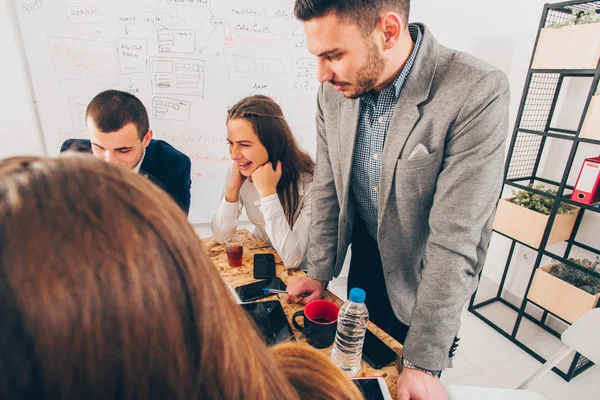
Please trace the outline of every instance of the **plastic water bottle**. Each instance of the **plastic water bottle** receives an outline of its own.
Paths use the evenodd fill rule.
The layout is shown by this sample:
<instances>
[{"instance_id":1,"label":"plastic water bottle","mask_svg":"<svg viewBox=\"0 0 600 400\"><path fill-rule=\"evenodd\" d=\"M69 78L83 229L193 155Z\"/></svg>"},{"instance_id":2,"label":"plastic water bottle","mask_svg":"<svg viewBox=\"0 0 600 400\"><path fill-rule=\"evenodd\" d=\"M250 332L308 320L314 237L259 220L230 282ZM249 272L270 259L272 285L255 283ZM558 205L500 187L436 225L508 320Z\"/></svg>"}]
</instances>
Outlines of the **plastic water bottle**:
<instances>
[{"instance_id":1,"label":"plastic water bottle","mask_svg":"<svg viewBox=\"0 0 600 400\"><path fill-rule=\"evenodd\" d=\"M332 351L332 360L337 366L343 370L346 375L352 377L356 375L361 367L362 349L369 319L369 314L366 306L364 302L366 296L365 291L359 288L352 288L349 294L349 299L342 306L339 312L338 319L337 331Z\"/></svg>"}]
</instances>

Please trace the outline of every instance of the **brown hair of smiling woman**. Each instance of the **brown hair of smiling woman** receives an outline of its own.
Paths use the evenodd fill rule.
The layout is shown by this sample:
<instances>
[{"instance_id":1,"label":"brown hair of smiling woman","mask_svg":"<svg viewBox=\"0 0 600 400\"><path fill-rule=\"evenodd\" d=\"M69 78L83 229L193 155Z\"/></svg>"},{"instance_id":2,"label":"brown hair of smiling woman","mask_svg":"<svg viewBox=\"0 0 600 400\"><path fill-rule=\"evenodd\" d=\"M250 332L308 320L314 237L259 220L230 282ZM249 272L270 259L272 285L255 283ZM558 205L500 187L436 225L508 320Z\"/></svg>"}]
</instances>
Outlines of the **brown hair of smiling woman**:
<instances>
[{"instance_id":1,"label":"brown hair of smiling woman","mask_svg":"<svg viewBox=\"0 0 600 400\"><path fill-rule=\"evenodd\" d=\"M57 159L19 157L0 161L0 312L4 321L0 327L0 398L74 399L164 399L298 399L301 393L316 390L320 398L359 399L360 395L348 380L320 354L306 349L306 357L315 359L315 368L294 373L288 378L252 328L249 319L227 293L227 288L205 253L202 244L179 207L160 189L138 175L87 156L73 153ZM336 394L326 387L319 389L310 379L315 374L329 374L341 384ZM272 352L278 360L287 360L276 347Z\"/></svg>"},{"instance_id":2,"label":"brown hair of smiling woman","mask_svg":"<svg viewBox=\"0 0 600 400\"><path fill-rule=\"evenodd\" d=\"M287 220L292 229L294 225L294 218L300 205L298 180L305 173L314 174L315 164L310 155L300 148L286 120L280 107L272 98L262 95L254 95L243 98L228 110L227 121L234 119L243 119L251 123L260 141L267 150L269 160L275 169L278 160L282 162L282 174L276 189Z\"/></svg>"}]
</instances>

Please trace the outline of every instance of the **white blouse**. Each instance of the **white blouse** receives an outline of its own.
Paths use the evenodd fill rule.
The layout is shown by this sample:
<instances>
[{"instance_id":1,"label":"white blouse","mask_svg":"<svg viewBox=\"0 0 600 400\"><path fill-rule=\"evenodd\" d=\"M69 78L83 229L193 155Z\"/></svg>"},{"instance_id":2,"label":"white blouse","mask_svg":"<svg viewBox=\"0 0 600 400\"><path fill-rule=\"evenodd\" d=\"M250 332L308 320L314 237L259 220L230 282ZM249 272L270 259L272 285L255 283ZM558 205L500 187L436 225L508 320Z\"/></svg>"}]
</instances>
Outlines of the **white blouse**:
<instances>
[{"instance_id":1,"label":"white blouse","mask_svg":"<svg viewBox=\"0 0 600 400\"><path fill-rule=\"evenodd\" d=\"M291 230L277 194L273 194L261 199L255 185L247 179L241 187L237 202L229 202L223 197L211 224L212 233L219 243L223 243L226 236L236 232L238 219L244 206L249 220L256 227L254 234L276 250L283 262L286 268L304 267L304 262L307 251L309 227L311 219L312 175L305 173L300 178L298 187L299 197L299 206L294 215L294 226Z\"/></svg>"}]
</instances>

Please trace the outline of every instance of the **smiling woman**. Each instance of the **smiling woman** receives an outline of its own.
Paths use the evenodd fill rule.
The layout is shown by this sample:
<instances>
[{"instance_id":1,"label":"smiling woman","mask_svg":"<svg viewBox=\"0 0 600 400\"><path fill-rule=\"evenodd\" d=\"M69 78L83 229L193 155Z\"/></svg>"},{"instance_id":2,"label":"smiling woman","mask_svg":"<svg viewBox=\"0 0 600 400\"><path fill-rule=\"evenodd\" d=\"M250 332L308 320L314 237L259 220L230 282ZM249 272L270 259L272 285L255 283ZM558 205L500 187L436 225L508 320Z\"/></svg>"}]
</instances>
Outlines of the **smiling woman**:
<instances>
[{"instance_id":1,"label":"smiling woman","mask_svg":"<svg viewBox=\"0 0 600 400\"><path fill-rule=\"evenodd\" d=\"M240 174L245 177L249 177L260 166L266 164L269 159L269 155L265 147L260 140L255 132L254 125L249 120L243 119L230 119L227 124L228 132L228 141L230 148L230 153L231 157L234 162L234 168L239 169Z\"/></svg>"},{"instance_id":2,"label":"smiling woman","mask_svg":"<svg viewBox=\"0 0 600 400\"><path fill-rule=\"evenodd\" d=\"M274 100L266 96L256 95L242 99L228 111L227 127L230 156L233 161L220 205L211 225L214 236L219 242L223 242L226 235L236 232L238 218L244 206L249 219L256 227L255 234L268 243L278 252L287 268L294 268L302 265L308 245L308 231L311 215L310 206L312 179L314 164L310 156L299 148L281 109Z\"/></svg>"}]
</instances>

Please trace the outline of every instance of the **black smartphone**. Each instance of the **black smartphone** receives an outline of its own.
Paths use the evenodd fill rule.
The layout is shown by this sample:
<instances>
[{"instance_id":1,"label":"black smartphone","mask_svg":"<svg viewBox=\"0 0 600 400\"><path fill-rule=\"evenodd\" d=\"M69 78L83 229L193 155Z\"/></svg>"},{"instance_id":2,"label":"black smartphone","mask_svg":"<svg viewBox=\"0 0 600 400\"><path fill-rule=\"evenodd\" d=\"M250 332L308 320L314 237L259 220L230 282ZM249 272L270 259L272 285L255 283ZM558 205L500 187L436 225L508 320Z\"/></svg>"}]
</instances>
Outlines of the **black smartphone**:
<instances>
[{"instance_id":1,"label":"black smartphone","mask_svg":"<svg viewBox=\"0 0 600 400\"><path fill-rule=\"evenodd\" d=\"M372 378L352 378L352 380L360 389L364 396L365 400L393 400L391 395L384 379L380 377Z\"/></svg>"},{"instance_id":2,"label":"black smartphone","mask_svg":"<svg viewBox=\"0 0 600 400\"><path fill-rule=\"evenodd\" d=\"M273 254L254 254L254 264L253 275L255 279L267 279L276 277L276 272L275 259Z\"/></svg>"},{"instance_id":3,"label":"black smartphone","mask_svg":"<svg viewBox=\"0 0 600 400\"><path fill-rule=\"evenodd\" d=\"M387 345L373 333L367 330L363 346L363 357L374 369L379 369L394 361L398 358L396 352Z\"/></svg>"},{"instance_id":4,"label":"black smartphone","mask_svg":"<svg viewBox=\"0 0 600 400\"><path fill-rule=\"evenodd\" d=\"M286 286L281 279L276 277L277 278L271 279L263 280L240 286L235 288L236 293L242 302L246 302L270 296L274 295L266 292L263 289L268 287L272 289L286 290Z\"/></svg>"}]
</instances>

